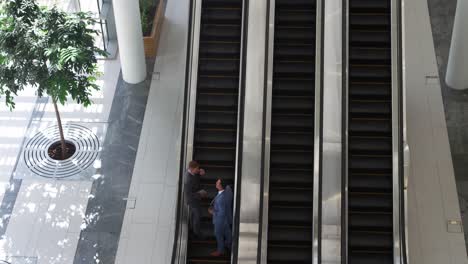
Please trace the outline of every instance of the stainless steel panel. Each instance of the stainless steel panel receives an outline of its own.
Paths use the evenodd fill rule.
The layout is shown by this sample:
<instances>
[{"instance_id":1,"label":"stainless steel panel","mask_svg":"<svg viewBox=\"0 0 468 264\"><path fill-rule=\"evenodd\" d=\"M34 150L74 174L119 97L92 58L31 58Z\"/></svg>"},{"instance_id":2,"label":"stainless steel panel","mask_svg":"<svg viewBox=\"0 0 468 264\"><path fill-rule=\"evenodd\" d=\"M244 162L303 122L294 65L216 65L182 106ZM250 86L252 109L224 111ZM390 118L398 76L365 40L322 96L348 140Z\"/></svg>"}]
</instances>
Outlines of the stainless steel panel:
<instances>
[{"instance_id":1,"label":"stainless steel panel","mask_svg":"<svg viewBox=\"0 0 468 264\"><path fill-rule=\"evenodd\" d=\"M189 61L190 68L188 74L189 74L188 83L189 88L187 102L188 106L185 114L187 118L186 135L185 141L186 145L184 150L185 154L181 166L185 167L192 158L193 156L193 147L195 123L195 116L197 81L198 72L199 50L200 22L201 24L201 8L202 0L194 0L192 7L192 19L191 23L192 27L190 46ZM189 214L189 208L186 206L184 194L184 184L180 184L181 188L179 191L181 201L179 210L180 222L175 224L179 225L179 236L175 238L177 243L176 256L174 263L185 264L187 257L187 246ZM182 176L181 181L185 180Z\"/></svg>"},{"instance_id":2,"label":"stainless steel panel","mask_svg":"<svg viewBox=\"0 0 468 264\"><path fill-rule=\"evenodd\" d=\"M394 248L394 264L398 264L402 263L401 258L402 257L401 253L401 226L400 211L404 208L401 208L401 186L400 178L401 172L400 167L401 157L400 152L402 139L401 136L401 129L404 129L400 126L401 122L400 118L401 90L401 62L400 58L401 54L400 45L400 13L401 15L400 4L401 0L391 0L391 45L392 49L391 53L392 69L392 144L393 166L393 226Z\"/></svg>"},{"instance_id":3,"label":"stainless steel panel","mask_svg":"<svg viewBox=\"0 0 468 264\"><path fill-rule=\"evenodd\" d=\"M342 95L343 88L342 75L342 51L343 47L342 20L342 0L327 0L324 11L324 39L323 50L324 54L323 67L323 79L324 83L323 98L323 124L322 193L322 232L321 236L322 242L322 263L333 264L341 263L341 225L342 169Z\"/></svg>"},{"instance_id":4,"label":"stainless steel panel","mask_svg":"<svg viewBox=\"0 0 468 264\"><path fill-rule=\"evenodd\" d=\"M349 104L349 0L343 0L343 26L344 24L343 33L343 73L343 93L342 95L344 98L342 107L345 109L343 119L344 117L343 128L343 140L342 144L344 144L343 151L343 160L342 164L343 168L342 199L342 225L341 232L343 241L341 250L342 262L344 264L348 264L348 252L347 247L349 239L348 234L348 230L347 228L349 223L348 214L349 179L348 170L348 162L349 158L348 153L348 144L349 118L348 114Z\"/></svg>"},{"instance_id":5,"label":"stainless steel panel","mask_svg":"<svg viewBox=\"0 0 468 264\"><path fill-rule=\"evenodd\" d=\"M245 71L244 118L242 145L242 163L241 171L242 179L240 189L241 194L239 208L239 236L238 263L247 264L257 263L259 246L260 216L261 204L260 206L262 171L263 133L262 129L264 91L265 83L266 33L267 1L249 1L248 14L248 22Z\"/></svg>"},{"instance_id":6,"label":"stainless steel panel","mask_svg":"<svg viewBox=\"0 0 468 264\"><path fill-rule=\"evenodd\" d=\"M315 90L315 109L314 142L314 157L313 204L313 222L312 233L313 237L312 260L313 264L319 264L320 260L320 246L321 242L320 237L320 233L321 227L319 226L321 219L320 220L321 204L321 168L322 128L322 102L323 80L323 22L324 0L317 0L316 5L316 41Z\"/></svg>"},{"instance_id":7,"label":"stainless steel panel","mask_svg":"<svg viewBox=\"0 0 468 264\"><path fill-rule=\"evenodd\" d=\"M268 36L267 49L268 49L267 66L267 77L265 106L265 116L264 155L263 188L262 218L261 237L261 249L260 264L267 264L268 238L268 226L269 204L269 195L270 173L270 161L271 139L271 121L273 76L274 54L274 41L275 19L275 8L276 0L270 0L269 3Z\"/></svg>"}]
</instances>

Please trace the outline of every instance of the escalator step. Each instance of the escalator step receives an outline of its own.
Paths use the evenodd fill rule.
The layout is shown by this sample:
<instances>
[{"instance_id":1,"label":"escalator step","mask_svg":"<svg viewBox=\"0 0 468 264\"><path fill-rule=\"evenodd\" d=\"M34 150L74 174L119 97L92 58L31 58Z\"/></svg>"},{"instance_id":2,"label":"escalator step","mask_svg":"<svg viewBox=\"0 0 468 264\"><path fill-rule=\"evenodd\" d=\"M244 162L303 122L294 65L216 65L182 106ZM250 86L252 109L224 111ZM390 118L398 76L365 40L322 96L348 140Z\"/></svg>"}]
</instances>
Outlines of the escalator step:
<instances>
[{"instance_id":1,"label":"escalator step","mask_svg":"<svg viewBox=\"0 0 468 264\"><path fill-rule=\"evenodd\" d=\"M356 12L366 12L370 13L375 12L389 12L390 10L390 1L379 1L359 0L354 0L349 2L351 13Z\"/></svg>"},{"instance_id":2,"label":"escalator step","mask_svg":"<svg viewBox=\"0 0 468 264\"><path fill-rule=\"evenodd\" d=\"M196 119L196 123L197 127L203 128L224 129L236 129L237 125L237 113L229 112L205 112L198 110L198 118Z\"/></svg>"},{"instance_id":3,"label":"escalator step","mask_svg":"<svg viewBox=\"0 0 468 264\"><path fill-rule=\"evenodd\" d=\"M314 143L314 137L309 134L298 134L293 137L289 134L285 133L272 132L271 137L271 148L275 150L278 149L313 149Z\"/></svg>"},{"instance_id":4,"label":"escalator step","mask_svg":"<svg viewBox=\"0 0 468 264\"><path fill-rule=\"evenodd\" d=\"M316 0L276 0L275 5L276 3L276 9L278 10L282 10L290 8L299 9L315 9L316 4ZM315 13L315 11L312 12Z\"/></svg>"},{"instance_id":5,"label":"escalator step","mask_svg":"<svg viewBox=\"0 0 468 264\"><path fill-rule=\"evenodd\" d=\"M312 261L312 252L309 246L305 246L301 247L294 245L273 245L269 244L268 249L268 254L267 259L269 264L310 264Z\"/></svg>"},{"instance_id":6,"label":"escalator step","mask_svg":"<svg viewBox=\"0 0 468 264\"><path fill-rule=\"evenodd\" d=\"M239 80L238 77L224 78L212 78L205 76L200 76L198 80L198 88L204 91L208 90L210 91L214 91L222 93L226 93L228 92L236 94L238 93L239 84Z\"/></svg>"},{"instance_id":7,"label":"escalator step","mask_svg":"<svg viewBox=\"0 0 468 264\"><path fill-rule=\"evenodd\" d=\"M273 95L290 95L295 96L293 95L304 96L313 96L315 92L313 88L314 86L314 79L306 80L296 80L280 79L276 79L273 85ZM313 75L308 77L313 78Z\"/></svg>"},{"instance_id":8,"label":"escalator step","mask_svg":"<svg viewBox=\"0 0 468 264\"><path fill-rule=\"evenodd\" d=\"M313 132L314 127L314 123L309 121L312 117L313 119L313 115L291 116L283 115L276 115L272 120L272 131L279 132Z\"/></svg>"},{"instance_id":9,"label":"escalator step","mask_svg":"<svg viewBox=\"0 0 468 264\"><path fill-rule=\"evenodd\" d=\"M213 184L216 180L220 178L222 179L226 179L226 183L232 185L233 183L234 176L235 172L233 169L226 167L213 167L207 166L210 168L207 171L206 175L205 175L201 178L201 182L205 182L208 184ZM204 165L201 167L206 167L205 163L200 165Z\"/></svg>"},{"instance_id":10,"label":"escalator step","mask_svg":"<svg viewBox=\"0 0 468 264\"><path fill-rule=\"evenodd\" d=\"M391 213L366 212L350 212L349 217L349 228L353 230L361 230L380 231L393 232L393 219Z\"/></svg>"},{"instance_id":11,"label":"escalator step","mask_svg":"<svg viewBox=\"0 0 468 264\"><path fill-rule=\"evenodd\" d=\"M313 167L313 149L306 151L296 151L298 150L291 151L287 151L283 150L279 151L272 151L270 156L271 162L273 165L287 168L296 167L305 168L309 168Z\"/></svg>"},{"instance_id":12,"label":"escalator step","mask_svg":"<svg viewBox=\"0 0 468 264\"><path fill-rule=\"evenodd\" d=\"M366 156L360 155L349 155L349 168L351 172L369 172L390 173L392 170L392 160L391 156L384 156L370 155Z\"/></svg>"},{"instance_id":13,"label":"escalator step","mask_svg":"<svg viewBox=\"0 0 468 264\"><path fill-rule=\"evenodd\" d=\"M310 27L314 27L315 25L315 16L311 16L309 11L304 12L304 10L283 10L285 11L278 10L275 15L275 19L276 25L281 26L287 26Z\"/></svg>"},{"instance_id":14,"label":"escalator step","mask_svg":"<svg viewBox=\"0 0 468 264\"><path fill-rule=\"evenodd\" d=\"M313 195L312 188L282 188L271 186L270 189L270 203L273 205L298 204L296 205L311 205L312 203Z\"/></svg>"},{"instance_id":15,"label":"escalator step","mask_svg":"<svg viewBox=\"0 0 468 264\"><path fill-rule=\"evenodd\" d=\"M232 76L239 71L239 67L240 67L238 59L200 59L199 62L199 73L203 75L217 75Z\"/></svg>"},{"instance_id":16,"label":"escalator step","mask_svg":"<svg viewBox=\"0 0 468 264\"><path fill-rule=\"evenodd\" d=\"M390 35L388 31L374 30L375 31L369 30L355 30L350 32L350 36L351 46L371 47L376 46L381 48L386 47L390 47Z\"/></svg>"},{"instance_id":17,"label":"escalator step","mask_svg":"<svg viewBox=\"0 0 468 264\"><path fill-rule=\"evenodd\" d=\"M351 64L373 64L371 65L379 64L381 65L390 63L391 57L391 50L387 48L368 48L354 47L350 47L349 53L350 59Z\"/></svg>"},{"instance_id":18,"label":"escalator step","mask_svg":"<svg viewBox=\"0 0 468 264\"><path fill-rule=\"evenodd\" d=\"M296 224L309 225L312 221L312 206L307 207L303 206L304 207L282 206L275 206L273 205L269 207L269 222L272 224L289 224L293 225Z\"/></svg>"},{"instance_id":19,"label":"escalator step","mask_svg":"<svg viewBox=\"0 0 468 264\"><path fill-rule=\"evenodd\" d=\"M198 97L197 103L197 107L202 108L200 109L219 108L229 109L235 111L237 111L236 110L238 106L238 96L235 94L199 94Z\"/></svg>"},{"instance_id":20,"label":"escalator step","mask_svg":"<svg viewBox=\"0 0 468 264\"><path fill-rule=\"evenodd\" d=\"M366 250L372 249L377 250L382 250L391 249L393 246L393 235L392 231L388 232L381 232L359 231L355 231L351 230L349 233L349 238L348 242L351 250L356 249L361 250L365 249Z\"/></svg>"},{"instance_id":21,"label":"escalator step","mask_svg":"<svg viewBox=\"0 0 468 264\"><path fill-rule=\"evenodd\" d=\"M239 37L241 32L241 26L234 24L229 25L227 24L202 24L201 27L200 37L200 41L240 41Z\"/></svg>"},{"instance_id":22,"label":"escalator step","mask_svg":"<svg viewBox=\"0 0 468 264\"><path fill-rule=\"evenodd\" d=\"M222 8L233 9L233 8L237 9L241 9L242 7L243 0L205 0L201 3L203 3L203 7L204 9L209 8Z\"/></svg>"},{"instance_id":23,"label":"escalator step","mask_svg":"<svg viewBox=\"0 0 468 264\"><path fill-rule=\"evenodd\" d=\"M221 148L209 148L211 147L204 148L198 147L195 149L194 156L197 157L197 160L204 160L205 162L214 163L224 163L222 164L232 163L235 159L235 153L236 155L235 149L231 148L227 149Z\"/></svg>"},{"instance_id":24,"label":"escalator step","mask_svg":"<svg viewBox=\"0 0 468 264\"><path fill-rule=\"evenodd\" d=\"M349 186L350 190L354 191L363 192L370 192L376 190L380 192L383 191L387 191L387 192L392 190L392 183L393 183L391 174L363 174L353 173L349 179Z\"/></svg>"},{"instance_id":25,"label":"escalator step","mask_svg":"<svg viewBox=\"0 0 468 264\"><path fill-rule=\"evenodd\" d=\"M292 44L290 43L299 44L314 44L315 42L315 28L276 28L275 31L275 45L280 44Z\"/></svg>"},{"instance_id":26,"label":"escalator step","mask_svg":"<svg viewBox=\"0 0 468 264\"><path fill-rule=\"evenodd\" d=\"M391 137L353 137L349 142L349 152L352 154L377 154L377 155L381 154L392 155L392 141Z\"/></svg>"},{"instance_id":27,"label":"escalator step","mask_svg":"<svg viewBox=\"0 0 468 264\"><path fill-rule=\"evenodd\" d=\"M305 76L309 76L314 74L315 70L315 61L311 60L312 61L303 61L305 60L297 61L285 61L278 60L274 63L274 67L273 69L275 76L279 77L292 78L301 78Z\"/></svg>"},{"instance_id":28,"label":"escalator step","mask_svg":"<svg viewBox=\"0 0 468 264\"><path fill-rule=\"evenodd\" d=\"M271 183L280 184L303 184L309 186L311 186L313 182L313 175L312 170L294 170L278 169L275 167L273 167L274 169L270 171L270 181Z\"/></svg>"},{"instance_id":29,"label":"escalator step","mask_svg":"<svg viewBox=\"0 0 468 264\"><path fill-rule=\"evenodd\" d=\"M195 145L202 144L230 144L235 147L236 141L236 135L235 131L231 130L218 130L220 131L214 130L198 130L195 136Z\"/></svg>"},{"instance_id":30,"label":"escalator step","mask_svg":"<svg viewBox=\"0 0 468 264\"><path fill-rule=\"evenodd\" d=\"M352 211L375 212L391 212L393 206L392 193L357 193L349 192L349 207Z\"/></svg>"},{"instance_id":31,"label":"escalator step","mask_svg":"<svg viewBox=\"0 0 468 264\"><path fill-rule=\"evenodd\" d=\"M312 242L312 225L301 226L287 225L288 226L282 225L278 225L270 224L268 232L268 239L271 244L284 244L289 245L287 244L302 245L310 245Z\"/></svg>"},{"instance_id":32,"label":"escalator step","mask_svg":"<svg viewBox=\"0 0 468 264\"><path fill-rule=\"evenodd\" d=\"M350 115L353 117L384 117L391 118L391 101L375 100L349 100Z\"/></svg>"},{"instance_id":33,"label":"escalator step","mask_svg":"<svg viewBox=\"0 0 468 264\"><path fill-rule=\"evenodd\" d=\"M367 13L365 14L351 14L350 17L350 24L351 30L356 29L364 29L368 30L373 29L382 30L389 30L391 21L390 20L390 15L385 13Z\"/></svg>"},{"instance_id":34,"label":"escalator step","mask_svg":"<svg viewBox=\"0 0 468 264\"><path fill-rule=\"evenodd\" d=\"M391 136L392 131L391 128L391 120L387 119L382 119L360 118L350 118L349 128L351 137L352 135L360 136L365 136L367 135L372 136L376 136L387 135Z\"/></svg>"},{"instance_id":35,"label":"escalator step","mask_svg":"<svg viewBox=\"0 0 468 264\"><path fill-rule=\"evenodd\" d=\"M387 100L391 99L391 86L390 82L351 82L349 91L350 99L387 99Z\"/></svg>"},{"instance_id":36,"label":"escalator step","mask_svg":"<svg viewBox=\"0 0 468 264\"><path fill-rule=\"evenodd\" d=\"M315 59L315 47L307 46L280 45L276 45L275 47L275 51L274 56L275 60L288 59L297 60L301 60L314 61Z\"/></svg>"},{"instance_id":37,"label":"escalator step","mask_svg":"<svg viewBox=\"0 0 468 264\"><path fill-rule=\"evenodd\" d=\"M201 59L212 58L237 58L239 53L240 53L240 47L239 43L233 42L230 42L226 43L206 43L202 45L200 45L199 51L200 57Z\"/></svg>"},{"instance_id":38,"label":"escalator step","mask_svg":"<svg viewBox=\"0 0 468 264\"><path fill-rule=\"evenodd\" d=\"M205 8L202 13L202 17L201 18L204 24L239 24L241 23L242 15L242 10L239 8Z\"/></svg>"},{"instance_id":39,"label":"escalator step","mask_svg":"<svg viewBox=\"0 0 468 264\"><path fill-rule=\"evenodd\" d=\"M363 251L361 252L350 252L349 255L349 264L377 264L375 263L382 264L393 264L393 256L391 251L375 252Z\"/></svg>"},{"instance_id":40,"label":"escalator step","mask_svg":"<svg viewBox=\"0 0 468 264\"><path fill-rule=\"evenodd\" d=\"M379 81L381 82L390 81L391 75L391 65L351 65L349 74L351 81Z\"/></svg>"},{"instance_id":41,"label":"escalator step","mask_svg":"<svg viewBox=\"0 0 468 264\"><path fill-rule=\"evenodd\" d=\"M272 102L272 106L274 111L273 114L280 113L296 113L301 114L305 113L314 114L314 97L304 97L306 96L298 97L294 97L274 96ZM310 121L313 122L313 119Z\"/></svg>"}]
</instances>

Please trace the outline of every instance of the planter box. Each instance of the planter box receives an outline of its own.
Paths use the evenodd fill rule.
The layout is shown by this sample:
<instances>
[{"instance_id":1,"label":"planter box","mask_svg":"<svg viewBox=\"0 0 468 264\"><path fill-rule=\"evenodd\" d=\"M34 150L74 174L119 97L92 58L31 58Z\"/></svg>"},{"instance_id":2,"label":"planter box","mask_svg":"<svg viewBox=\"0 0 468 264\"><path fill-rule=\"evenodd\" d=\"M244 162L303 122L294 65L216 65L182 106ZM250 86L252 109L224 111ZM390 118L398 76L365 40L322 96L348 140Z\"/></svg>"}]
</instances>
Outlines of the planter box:
<instances>
[{"instance_id":1,"label":"planter box","mask_svg":"<svg viewBox=\"0 0 468 264\"><path fill-rule=\"evenodd\" d=\"M144 45L145 56L148 57L154 57L157 55L157 51L159 43L159 40L163 22L164 20L164 5L165 1L164 0L160 0L159 4L158 5L156 13L154 18L152 31L150 36L143 37Z\"/></svg>"}]
</instances>

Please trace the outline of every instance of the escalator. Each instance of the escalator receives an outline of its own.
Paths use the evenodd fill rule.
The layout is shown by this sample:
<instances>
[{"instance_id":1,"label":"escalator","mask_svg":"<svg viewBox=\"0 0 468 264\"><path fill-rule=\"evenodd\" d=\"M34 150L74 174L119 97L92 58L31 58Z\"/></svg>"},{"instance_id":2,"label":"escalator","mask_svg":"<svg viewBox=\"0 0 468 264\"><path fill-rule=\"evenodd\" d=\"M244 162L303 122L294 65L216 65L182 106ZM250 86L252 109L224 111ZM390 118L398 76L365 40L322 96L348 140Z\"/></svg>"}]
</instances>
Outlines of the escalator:
<instances>
[{"instance_id":1,"label":"escalator","mask_svg":"<svg viewBox=\"0 0 468 264\"><path fill-rule=\"evenodd\" d=\"M347 111L348 123L348 182L347 213L348 225L347 264L387 264L394 263L393 216L394 211L392 181L392 107L391 14L390 0L349 0L349 58L348 107Z\"/></svg>"},{"instance_id":2,"label":"escalator","mask_svg":"<svg viewBox=\"0 0 468 264\"><path fill-rule=\"evenodd\" d=\"M315 67L316 17L316 0L275 0L275 26L274 37L271 110L271 135L268 216L267 253L266 262L270 264L291 263L311 263L312 259L313 180L314 160Z\"/></svg>"},{"instance_id":3,"label":"escalator","mask_svg":"<svg viewBox=\"0 0 468 264\"><path fill-rule=\"evenodd\" d=\"M207 212L210 202L215 196L217 192L215 186L216 179L221 178L229 184L233 185L235 174L238 125L238 108L239 86L242 16L243 0L203 0L201 5L201 17L200 30L197 93L194 134L193 159L198 161L206 171L206 176L201 178L201 187L208 191L209 197L203 200L201 229L204 239L189 239L187 247L187 263L199 264L210 263L230 263L230 256L226 254L221 257L211 257L210 253L216 249L216 243L213 231L212 221Z\"/></svg>"}]
</instances>

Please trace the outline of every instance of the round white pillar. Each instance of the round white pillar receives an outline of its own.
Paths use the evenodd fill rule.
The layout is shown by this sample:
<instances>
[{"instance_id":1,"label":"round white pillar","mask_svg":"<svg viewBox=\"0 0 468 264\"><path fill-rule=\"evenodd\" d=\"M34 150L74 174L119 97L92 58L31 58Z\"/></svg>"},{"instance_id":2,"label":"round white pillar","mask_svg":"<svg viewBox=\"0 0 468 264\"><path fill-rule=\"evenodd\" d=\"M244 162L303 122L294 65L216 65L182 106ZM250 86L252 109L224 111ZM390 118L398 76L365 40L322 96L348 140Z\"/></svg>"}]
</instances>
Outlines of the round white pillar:
<instances>
[{"instance_id":1,"label":"round white pillar","mask_svg":"<svg viewBox=\"0 0 468 264\"><path fill-rule=\"evenodd\" d=\"M454 89L462 90L463 89L468 89L468 0L458 0L456 10L454 21L451 44L449 58L447 66L446 81L447 85Z\"/></svg>"},{"instance_id":2,"label":"round white pillar","mask_svg":"<svg viewBox=\"0 0 468 264\"><path fill-rule=\"evenodd\" d=\"M123 79L128 83L135 84L144 81L147 74L143 42L143 37L140 18L139 4L139 0L113 0L113 4L116 28Z\"/></svg>"}]
</instances>

